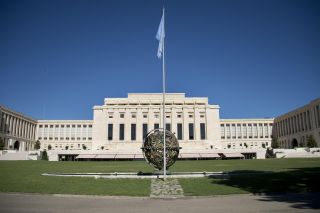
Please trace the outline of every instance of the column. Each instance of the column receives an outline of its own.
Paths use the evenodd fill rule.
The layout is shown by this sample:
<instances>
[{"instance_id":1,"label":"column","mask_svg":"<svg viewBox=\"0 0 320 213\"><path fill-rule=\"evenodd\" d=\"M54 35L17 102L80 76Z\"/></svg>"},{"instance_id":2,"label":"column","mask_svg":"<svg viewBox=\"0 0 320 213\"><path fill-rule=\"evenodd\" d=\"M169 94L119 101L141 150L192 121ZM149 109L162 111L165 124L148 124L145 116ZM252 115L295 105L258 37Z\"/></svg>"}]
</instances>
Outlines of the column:
<instances>
[{"instance_id":1,"label":"column","mask_svg":"<svg viewBox=\"0 0 320 213\"><path fill-rule=\"evenodd\" d=\"M183 141L185 142L189 141L189 135L188 122L189 124L188 119L188 109L187 111L186 106L183 106L183 116L182 114L183 120Z\"/></svg>"},{"instance_id":2,"label":"column","mask_svg":"<svg viewBox=\"0 0 320 213\"><path fill-rule=\"evenodd\" d=\"M199 109L195 107L197 106L195 105L194 105L194 129L195 127L194 131L195 135L194 137L196 141L201 141L200 128L200 116Z\"/></svg>"},{"instance_id":3,"label":"column","mask_svg":"<svg viewBox=\"0 0 320 213\"><path fill-rule=\"evenodd\" d=\"M143 119L143 115L141 107L139 107L138 109L137 107L136 128L136 141L138 142L142 142L143 140L142 131Z\"/></svg>"}]
</instances>

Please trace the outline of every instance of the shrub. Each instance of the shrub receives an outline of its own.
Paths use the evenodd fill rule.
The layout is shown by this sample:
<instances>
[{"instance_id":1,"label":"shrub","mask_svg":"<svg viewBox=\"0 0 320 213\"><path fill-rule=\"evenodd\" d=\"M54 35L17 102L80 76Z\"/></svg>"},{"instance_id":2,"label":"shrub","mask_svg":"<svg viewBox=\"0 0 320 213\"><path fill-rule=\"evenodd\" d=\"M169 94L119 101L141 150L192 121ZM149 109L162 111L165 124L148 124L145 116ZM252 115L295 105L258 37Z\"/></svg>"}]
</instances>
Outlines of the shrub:
<instances>
[{"instance_id":1,"label":"shrub","mask_svg":"<svg viewBox=\"0 0 320 213\"><path fill-rule=\"evenodd\" d=\"M39 150L41 145L39 140L37 140L34 146L34 149Z\"/></svg>"},{"instance_id":2,"label":"shrub","mask_svg":"<svg viewBox=\"0 0 320 213\"><path fill-rule=\"evenodd\" d=\"M0 150L3 150L4 149L4 145L5 145L3 140L4 139L0 138Z\"/></svg>"},{"instance_id":3,"label":"shrub","mask_svg":"<svg viewBox=\"0 0 320 213\"><path fill-rule=\"evenodd\" d=\"M40 159L45 160L47 161L48 160L48 156L46 151L45 149L42 153L42 158Z\"/></svg>"},{"instance_id":4,"label":"shrub","mask_svg":"<svg viewBox=\"0 0 320 213\"><path fill-rule=\"evenodd\" d=\"M274 137L272 138L271 147L274 149L280 148L278 140L278 138Z\"/></svg>"},{"instance_id":5,"label":"shrub","mask_svg":"<svg viewBox=\"0 0 320 213\"><path fill-rule=\"evenodd\" d=\"M314 135L309 135L311 136L307 136L307 147L312 148L317 147L317 144L313 136Z\"/></svg>"}]
</instances>

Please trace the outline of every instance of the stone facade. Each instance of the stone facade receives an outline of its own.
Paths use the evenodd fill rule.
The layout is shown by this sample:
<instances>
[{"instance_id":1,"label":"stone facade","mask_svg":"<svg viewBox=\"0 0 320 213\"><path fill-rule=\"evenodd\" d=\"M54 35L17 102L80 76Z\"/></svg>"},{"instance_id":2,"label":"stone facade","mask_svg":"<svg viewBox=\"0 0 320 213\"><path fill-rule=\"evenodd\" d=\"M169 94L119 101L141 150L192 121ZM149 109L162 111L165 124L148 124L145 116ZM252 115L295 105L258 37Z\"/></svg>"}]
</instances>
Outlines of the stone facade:
<instances>
[{"instance_id":1,"label":"stone facade","mask_svg":"<svg viewBox=\"0 0 320 213\"><path fill-rule=\"evenodd\" d=\"M274 123L274 130L273 135L278 138L279 144L281 148L293 148L299 146L307 146L307 137L312 135L319 147L320 145L320 98L316 99L308 104L275 118Z\"/></svg>"},{"instance_id":2,"label":"stone facade","mask_svg":"<svg viewBox=\"0 0 320 213\"><path fill-rule=\"evenodd\" d=\"M36 131L37 121L20 113L14 111L7 108L3 106L0 106L0 137L4 144L4 149L10 149L20 151L27 151L33 149L36 138Z\"/></svg>"},{"instance_id":3,"label":"stone facade","mask_svg":"<svg viewBox=\"0 0 320 213\"><path fill-rule=\"evenodd\" d=\"M129 94L127 98L106 98L103 106L94 106L94 110L93 145L92 143L93 150L99 150L103 149L112 150L116 150L125 152L129 151L140 152L143 139L147 133L155 128L162 128L163 111L162 108L162 94ZM166 128L172 131L176 135L183 150L190 149L190 150L203 149L216 149L221 147L220 141L219 120L219 111L220 107L217 105L210 105L207 98L186 98L184 93L172 93L166 95L166 106L165 110L166 124Z\"/></svg>"},{"instance_id":4,"label":"stone facade","mask_svg":"<svg viewBox=\"0 0 320 213\"><path fill-rule=\"evenodd\" d=\"M106 98L103 105L93 106L93 120L33 120L5 108L1 108L1 137L5 138L7 145L10 132L26 131L27 140L34 142L39 139L42 150L49 150L56 161L62 155L74 158L80 154L101 157L105 155L125 157L130 154L141 159L142 155L141 147L144 137L147 133L156 128L162 128L163 110L161 93L129 93L127 98ZM241 157L245 154L263 158L266 148L271 145L271 136L273 119L220 119L219 114L220 109L219 105L209 103L207 97L186 97L184 93L167 93L165 110L166 128L172 131L179 141L181 157L200 156L220 156ZM13 117L8 115L14 115L19 118L19 125L15 125ZM20 120L23 121L20 127ZM29 126L33 128L23 128Z\"/></svg>"},{"instance_id":5,"label":"stone facade","mask_svg":"<svg viewBox=\"0 0 320 213\"><path fill-rule=\"evenodd\" d=\"M273 118L266 118L264 119L220 119L221 141L221 146L225 149L256 149L267 148L271 146L271 139L273 124Z\"/></svg>"}]
</instances>

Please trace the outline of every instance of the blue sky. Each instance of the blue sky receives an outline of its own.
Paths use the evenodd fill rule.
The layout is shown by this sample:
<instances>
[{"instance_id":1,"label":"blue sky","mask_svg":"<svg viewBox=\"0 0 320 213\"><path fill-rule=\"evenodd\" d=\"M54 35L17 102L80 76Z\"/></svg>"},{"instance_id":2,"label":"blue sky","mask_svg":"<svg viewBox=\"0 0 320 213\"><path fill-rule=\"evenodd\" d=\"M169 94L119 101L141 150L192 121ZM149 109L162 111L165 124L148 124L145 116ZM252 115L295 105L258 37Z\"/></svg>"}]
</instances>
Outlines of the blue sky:
<instances>
[{"instance_id":1,"label":"blue sky","mask_svg":"<svg viewBox=\"0 0 320 213\"><path fill-rule=\"evenodd\" d=\"M158 43L155 37L161 17L163 0L39 0L18 1L14 0L0 0L0 104L38 119L92 119L92 106L102 105L104 97L126 97L127 93L142 92L162 92L162 63L156 56ZM320 96L320 1L300 0L199 0L166 0L166 44L167 92L183 92L190 97L197 96L208 97L211 104L220 104L220 118L249 118L274 117L303 105Z\"/></svg>"}]
</instances>

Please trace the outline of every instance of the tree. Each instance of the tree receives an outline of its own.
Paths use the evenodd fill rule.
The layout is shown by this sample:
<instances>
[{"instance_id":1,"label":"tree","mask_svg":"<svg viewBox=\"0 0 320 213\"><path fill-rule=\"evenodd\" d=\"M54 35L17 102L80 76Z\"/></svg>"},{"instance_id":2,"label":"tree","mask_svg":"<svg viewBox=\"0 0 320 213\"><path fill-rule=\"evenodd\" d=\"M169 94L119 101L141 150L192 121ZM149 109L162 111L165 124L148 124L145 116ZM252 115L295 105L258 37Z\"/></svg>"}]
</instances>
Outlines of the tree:
<instances>
[{"instance_id":1,"label":"tree","mask_svg":"<svg viewBox=\"0 0 320 213\"><path fill-rule=\"evenodd\" d=\"M309 135L311 136L307 136L307 147L312 148L317 147L317 144L313 136L314 135Z\"/></svg>"},{"instance_id":2,"label":"tree","mask_svg":"<svg viewBox=\"0 0 320 213\"><path fill-rule=\"evenodd\" d=\"M82 144L82 149L85 150L87 149L86 145Z\"/></svg>"},{"instance_id":3,"label":"tree","mask_svg":"<svg viewBox=\"0 0 320 213\"><path fill-rule=\"evenodd\" d=\"M274 137L272 138L271 147L274 149L280 148L278 140L278 138Z\"/></svg>"},{"instance_id":4,"label":"tree","mask_svg":"<svg viewBox=\"0 0 320 213\"><path fill-rule=\"evenodd\" d=\"M46 160L47 161L48 160L48 156L46 151L45 149L42 153L42 160Z\"/></svg>"},{"instance_id":5,"label":"tree","mask_svg":"<svg viewBox=\"0 0 320 213\"><path fill-rule=\"evenodd\" d=\"M3 150L4 149L4 145L5 145L3 140L4 139L0 138L0 150Z\"/></svg>"},{"instance_id":6,"label":"tree","mask_svg":"<svg viewBox=\"0 0 320 213\"><path fill-rule=\"evenodd\" d=\"M35 149L38 150L39 150L41 145L39 140L37 140L34 146Z\"/></svg>"}]
</instances>

